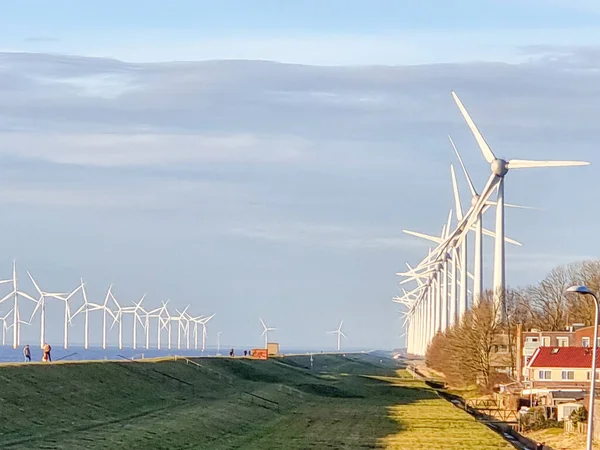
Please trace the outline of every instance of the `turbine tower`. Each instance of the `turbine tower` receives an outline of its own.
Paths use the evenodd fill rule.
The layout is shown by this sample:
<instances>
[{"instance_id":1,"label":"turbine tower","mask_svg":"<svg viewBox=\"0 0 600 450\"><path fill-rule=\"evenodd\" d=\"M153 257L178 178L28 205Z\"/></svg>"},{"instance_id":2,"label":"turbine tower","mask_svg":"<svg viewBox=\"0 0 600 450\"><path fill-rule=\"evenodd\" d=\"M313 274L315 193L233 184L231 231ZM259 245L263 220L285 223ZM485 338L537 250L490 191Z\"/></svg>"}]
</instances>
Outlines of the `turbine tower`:
<instances>
[{"instance_id":1,"label":"turbine tower","mask_svg":"<svg viewBox=\"0 0 600 450\"><path fill-rule=\"evenodd\" d=\"M337 334L337 351L339 352L341 349L341 337L347 338L347 337L342 331L343 320L342 320L337 330L326 332L329 334Z\"/></svg>"},{"instance_id":2,"label":"turbine tower","mask_svg":"<svg viewBox=\"0 0 600 450\"><path fill-rule=\"evenodd\" d=\"M496 218L496 235L494 255L494 277L493 285L496 320L503 323L506 318L505 292L506 288L505 277L505 252L504 229L505 225L504 214L504 178L510 169L518 169L577 166L589 165L589 162L577 161L548 161L520 160L516 159L508 160L497 158L483 137L456 93L452 90L452 95L458 108L470 129L485 159L490 165L493 178L491 185L497 185Z\"/></svg>"}]
</instances>

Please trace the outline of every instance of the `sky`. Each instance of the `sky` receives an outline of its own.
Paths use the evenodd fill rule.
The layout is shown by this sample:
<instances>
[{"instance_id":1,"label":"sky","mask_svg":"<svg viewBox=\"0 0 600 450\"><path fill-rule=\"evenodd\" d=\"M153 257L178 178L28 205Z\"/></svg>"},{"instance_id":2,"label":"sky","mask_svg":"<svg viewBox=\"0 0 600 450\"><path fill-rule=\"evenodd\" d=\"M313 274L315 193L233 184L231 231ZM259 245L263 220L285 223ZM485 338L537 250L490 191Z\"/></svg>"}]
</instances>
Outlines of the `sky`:
<instances>
[{"instance_id":1,"label":"sky","mask_svg":"<svg viewBox=\"0 0 600 450\"><path fill-rule=\"evenodd\" d=\"M95 2L41 1L4 2L0 12L0 200L5 279L15 258L22 289L34 296L27 270L46 291L69 292L84 278L90 301L101 302L111 282L118 302L129 304L145 294L148 309L169 298L174 309L189 305L192 315L217 313L207 328L209 345L215 345L218 330L223 344L255 348L262 343L259 316L276 329L271 338L287 348L334 348L336 337L328 334L343 318L346 347L389 348L404 346L400 306L390 300L400 292L396 273L424 258L429 245L400 231L405 228L438 235L453 203L448 166L458 163L446 136L451 133L479 190L490 171L449 94L455 89L499 157L523 159L578 159L592 162L589 167L512 171L506 177L506 201L537 209L506 209L506 233L524 247L507 246L507 283L513 287L534 283L556 265L597 257L600 244L595 223L600 219L595 204L600 107L600 11L597 1L528 0L452 1L255 1ZM49 339L60 343L62 303L49 304ZM486 284L491 284L492 240L486 240ZM463 172L457 171L464 206L470 201ZM82 341L80 317L74 320L73 342ZM23 331L26 340L38 334L37 320ZM485 227L493 230L493 213L486 214ZM11 307L0 304L0 316ZM91 341L100 342L97 329Z\"/></svg>"}]
</instances>

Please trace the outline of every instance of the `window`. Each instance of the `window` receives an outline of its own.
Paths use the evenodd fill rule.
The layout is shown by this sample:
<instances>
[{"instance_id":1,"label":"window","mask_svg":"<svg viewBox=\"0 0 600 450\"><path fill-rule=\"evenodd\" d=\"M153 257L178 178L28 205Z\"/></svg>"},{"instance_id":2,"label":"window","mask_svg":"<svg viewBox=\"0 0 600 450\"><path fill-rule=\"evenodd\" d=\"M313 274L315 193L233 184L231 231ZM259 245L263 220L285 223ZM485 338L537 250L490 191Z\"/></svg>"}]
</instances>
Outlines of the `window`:
<instances>
[{"instance_id":1,"label":"window","mask_svg":"<svg viewBox=\"0 0 600 450\"><path fill-rule=\"evenodd\" d=\"M536 343L538 342L538 338L536 337L526 337L525 342L530 343Z\"/></svg>"},{"instance_id":2,"label":"window","mask_svg":"<svg viewBox=\"0 0 600 450\"><path fill-rule=\"evenodd\" d=\"M560 347L567 347L569 344L569 338L567 337L557 337L557 345Z\"/></svg>"},{"instance_id":3,"label":"window","mask_svg":"<svg viewBox=\"0 0 600 450\"><path fill-rule=\"evenodd\" d=\"M583 337L582 340L582 347L590 347L590 338L588 337Z\"/></svg>"},{"instance_id":4,"label":"window","mask_svg":"<svg viewBox=\"0 0 600 450\"><path fill-rule=\"evenodd\" d=\"M567 417L568 418L571 414L571 413L575 411L580 407L578 406L564 406L563 409L563 417Z\"/></svg>"},{"instance_id":5,"label":"window","mask_svg":"<svg viewBox=\"0 0 600 450\"><path fill-rule=\"evenodd\" d=\"M547 370L549 371L540 370L538 373L538 378L541 380L551 380L551 371Z\"/></svg>"},{"instance_id":6,"label":"window","mask_svg":"<svg viewBox=\"0 0 600 450\"><path fill-rule=\"evenodd\" d=\"M591 371L587 371L587 380L591 380ZM596 374L596 380L600 380L600 371L597 371Z\"/></svg>"},{"instance_id":7,"label":"window","mask_svg":"<svg viewBox=\"0 0 600 450\"><path fill-rule=\"evenodd\" d=\"M550 337L546 336L542 338L542 346L547 347L551 346Z\"/></svg>"},{"instance_id":8,"label":"window","mask_svg":"<svg viewBox=\"0 0 600 450\"><path fill-rule=\"evenodd\" d=\"M561 379L564 380L574 380L574 371L564 370L563 370L561 375Z\"/></svg>"}]
</instances>

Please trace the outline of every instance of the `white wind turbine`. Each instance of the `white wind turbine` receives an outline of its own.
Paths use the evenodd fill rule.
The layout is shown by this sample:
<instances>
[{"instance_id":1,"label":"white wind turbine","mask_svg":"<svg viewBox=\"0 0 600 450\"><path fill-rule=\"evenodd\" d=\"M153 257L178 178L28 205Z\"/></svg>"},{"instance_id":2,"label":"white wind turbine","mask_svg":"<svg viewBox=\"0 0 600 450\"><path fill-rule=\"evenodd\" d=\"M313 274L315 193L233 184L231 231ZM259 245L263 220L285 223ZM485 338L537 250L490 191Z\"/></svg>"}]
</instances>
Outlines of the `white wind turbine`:
<instances>
[{"instance_id":1,"label":"white wind turbine","mask_svg":"<svg viewBox=\"0 0 600 450\"><path fill-rule=\"evenodd\" d=\"M132 343L133 349L137 349L137 323L139 322L143 328L145 324L141 319L139 312L144 310L141 305L145 298L146 294L144 294L140 300L131 307L126 307L120 308L121 316L121 320L124 314L133 314L133 341Z\"/></svg>"},{"instance_id":2,"label":"white wind turbine","mask_svg":"<svg viewBox=\"0 0 600 450\"><path fill-rule=\"evenodd\" d=\"M492 176L488 184L497 186L496 219L496 234L494 258L494 300L496 307L496 311L499 311L498 321L504 321L506 317L505 292L505 252L504 229L505 224L504 217L504 178L510 169L580 166L589 165L589 162L577 161L548 161L520 160L516 159L508 160L497 158L474 123L468 112L454 91L452 91L452 95L462 115L470 129L485 159L490 165Z\"/></svg>"},{"instance_id":3,"label":"white wind turbine","mask_svg":"<svg viewBox=\"0 0 600 450\"><path fill-rule=\"evenodd\" d=\"M347 337L342 331L343 320L342 320L337 330L327 332L327 334L337 334L337 351L341 351L341 337L347 338Z\"/></svg>"},{"instance_id":4,"label":"white wind turbine","mask_svg":"<svg viewBox=\"0 0 600 450\"><path fill-rule=\"evenodd\" d=\"M181 350L181 333L182 329L186 332L185 326L183 324L184 321L186 321L189 328L189 322L185 316L186 312L190 305L187 305L183 311L175 310L178 315L170 318L171 322L172 321L178 322L177 343L177 348ZM169 349L170 347L170 337L171 331L169 328Z\"/></svg>"},{"instance_id":5,"label":"white wind turbine","mask_svg":"<svg viewBox=\"0 0 600 450\"><path fill-rule=\"evenodd\" d=\"M51 293L42 291L28 270L27 273L32 283L40 296L34 309L31 315L30 323L38 310L40 310L40 348L43 349L46 342L46 297L53 297L59 299L64 295L67 295L67 293Z\"/></svg>"},{"instance_id":6,"label":"white wind turbine","mask_svg":"<svg viewBox=\"0 0 600 450\"><path fill-rule=\"evenodd\" d=\"M108 290L104 301L102 305L103 315L103 321L102 344L102 348L106 350L107 338L107 313L116 320L116 316L108 306L109 300L114 297L112 295L112 283ZM114 321L113 324L114 326Z\"/></svg>"},{"instance_id":7,"label":"white wind turbine","mask_svg":"<svg viewBox=\"0 0 600 450\"><path fill-rule=\"evenodd\" d=\"M201 315L196 317L192 317L190 314L186 313L186 316L189 322L189 323L193 323L194 348L196 351L198 348L198 326L200 322L199 321L205 316Z\"/></svg>"},{"instance_id":8,"label":"white wind turbine","mask_svg":"<svg viewBox=\"0 0 600 450\"><path fill-rule=\"evenodd\" d=\"M261 335L265 337L265 347L263 348L267 349L268 347L268 335L269 331L274 331L277 329L275 328L271 328L267 327L265 323L261 317L260 320L263 327L263 331Z\"/></svg>"},{"instance_id":9,"label":"white wind turbine","mask_svg":"<svg viewBox=\"0 0 600 450\"><path fill-rule=\"evenodd\" d=\"M122 346L123 318L123 310L110 289L110 297L118 310L113 314L114 319L110 329L118 322L118 348L122 350Z\"/></svg>"},{"instance_id":10,"label":"white wind turbine","mask_svg":"<svg viewBox=\"0 0 600 450\"><path fill-rule=\"evenodd\" d=\"M158 323L157 349L160 349L160 337L162 321L161 322L162 316L163 306L149 311L147 311L142 309L145 317L145 323L144 327L145 331L145 345L146 349L150 349L150 318L156 318Z\"/></svg>"},{"instance_id":11,"label":"white wind turbine","mask_svg":"<svg viewBox=\"0 0 600 450\"><path fill-rule=\"evenodd\" d=\"M103 310L105 316L108 308L104 305L89 302L87 296L84 284L83 279L80 279L80 286L84 302L82 306L71 316L71 320L72 319L82 312L84 313L84 349L88 350L89 346L89 312L97 310ZM103 348L105 348L105 339L103 339Z\"/></svg>"},{"instance_id":12,"label":"white wind turbine","mask_svg":"<svg viewBox=\"0 0 600 450\"><path fill-rule=\"evenodd\" d=\"M168 311L167 306L169 300L166 302L162 301L162 306L158 315L157 330L157 348L161 350L161 344L162 330L167 328L168 334L168 348L171 349L171 317Z\"/></svg>"},{"instance_id":13,"label":"white wind turbine","mask_svg":"<svg viewBox=\"0 0 600 450\"><path fill-rule=\"evenodd\" d=\"M2 321L2 346L6 346L6 331L10 328L7 323L7 321L8 317L12 314L12 310L10 310L5 316L1 317L0 316L0 321Z\"/></svg>"},{"instance_id":14,"label":"white wind turbine","mask_svg":"<svg viewBox=\"0 0 600 450\"><path fill-rule=\"evenodd\" d=\"M13 260L13 276L11 280L2 280L0 283L8 283L12 282L13 288L11 292L7 294L4 298L0 299L0 304L8 300L12 297L14 302L12 312L13 316L13 320L12 324L13 328L13 348L15 349L19 347L20 343L20 325L23 323L27 324L29 322L25 322L20 319L19 308L19 296L23 297L35 303L38 301L27 294L18 290L18 284L16 268L16 262Z\"/></svg>"},{"instance_id":15,"label":"white wind turbine","mask_svg":"<svg viewBox=\"0 0 600 450\"><path fill-rule=\"evenodd\" d=\"M68 349L68 328L71 323L71 316L69 302L72 297L81 289L82 285L79 285L76 289L71 292L66 298L61 295L53 295L52 297L58 300L63 301L65 305L64 308L64 349Z\"/></svg>"},{"instance_id":16,"label":"white wind turbine","mask_svg":"<svg viewBox=\"0 0 600 450\"><path fill-rule=\"evenodd\" d=\"M202 352L206 351L205 350L207 333L206 330L206 326L209 321L215 316L215 314L211 314L213 315L198 320L198 321L202 326ZM196 334L197 336L197 331Z\"/></svg>"},{"instance_id":17,"label":"white wind turbine","mask_svg":"<svg viewBox=\"0 0 600 450\"><path fill-rule=\"evenodd\" d=\"M476 215L476 220L474 226L470 229L475 231L474 267L473 270L474 279L473 288L473 298L476 303L481 296L483 291L483 241L482 237L484 233L483 225L483 215L490 206L495 206L496 202L487 200L482 208ZM448 136L450 142L458 159L466 178L471 194L471 207L465 215L470 215L481 197L475 188L470 176L462 159L451 137ZM457 215L459 222L463 216L462 209L460 202L454 169L451 167ZM506 207L525 209L534 209L534 208L505 203ZM465 256L467 251L466 248L467 242L466 237L462 240ZM496 236L486 230L485 234L489 236Z\"/></svg>"}]
</instances>

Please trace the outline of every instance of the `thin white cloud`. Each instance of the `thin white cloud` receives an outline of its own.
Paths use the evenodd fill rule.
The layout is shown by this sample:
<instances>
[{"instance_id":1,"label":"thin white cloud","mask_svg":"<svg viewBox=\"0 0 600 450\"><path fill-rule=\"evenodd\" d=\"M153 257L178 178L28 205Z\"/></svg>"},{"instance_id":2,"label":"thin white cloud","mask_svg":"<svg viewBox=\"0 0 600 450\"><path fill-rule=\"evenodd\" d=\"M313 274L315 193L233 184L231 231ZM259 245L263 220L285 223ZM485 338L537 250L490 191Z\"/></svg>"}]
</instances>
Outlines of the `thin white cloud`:
<instances>
[{"instance_id":1,"label":"thin white cloud","mask_svg":"<svg viewBox=\"0 0 600 450\"><path fill-rule=\"evenodd\" d=\"M29 158L64 164L85 165L110 167L119 166L152 166L164 164L178 164L210 162L292 162L302 157L303 144L300 139L268 136L263 137L246 134L236 134L217 136L186 134L170 134L138 133L124 134L46 133L10 132L12 133L0 133L0 154Z\"/></svg>"},{"instance_id":2,"label":"thin white cloud","mask_svg":"<svg viewBox=\"0 0 600 450\"><path fill-rule=\"evenodd\" d=\"M400 236L381 236L371 230L355 229L348 227L332 225L323 225L291 223L287 224L269 224L252 226L234 227L228 231L232 234L254 239L297 245L298 243L329 247L334 247L350 249L368 249L387 250L412 249L421 247L414 240Z\"/></svg>"}]
</instances>

